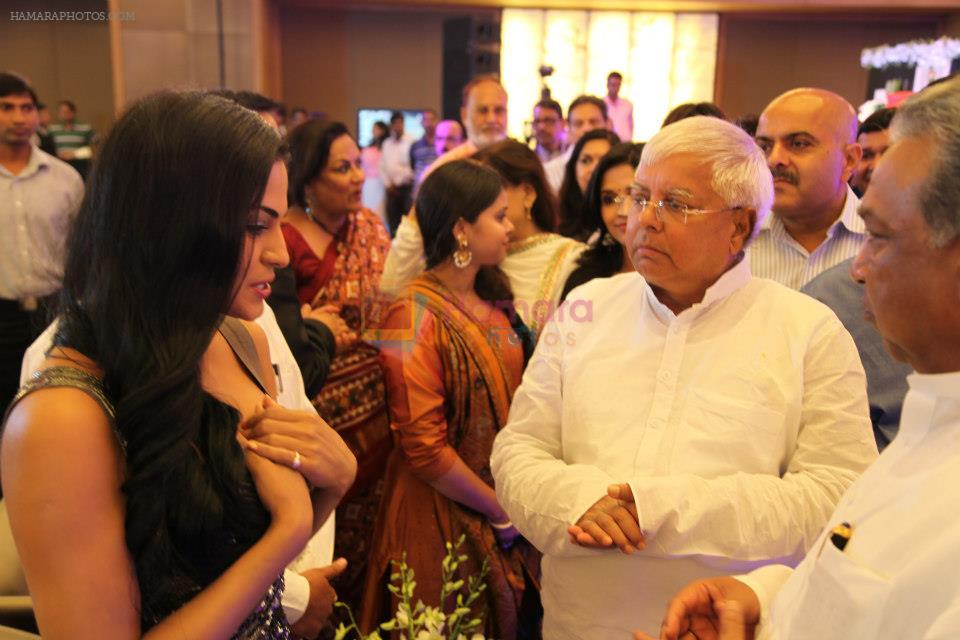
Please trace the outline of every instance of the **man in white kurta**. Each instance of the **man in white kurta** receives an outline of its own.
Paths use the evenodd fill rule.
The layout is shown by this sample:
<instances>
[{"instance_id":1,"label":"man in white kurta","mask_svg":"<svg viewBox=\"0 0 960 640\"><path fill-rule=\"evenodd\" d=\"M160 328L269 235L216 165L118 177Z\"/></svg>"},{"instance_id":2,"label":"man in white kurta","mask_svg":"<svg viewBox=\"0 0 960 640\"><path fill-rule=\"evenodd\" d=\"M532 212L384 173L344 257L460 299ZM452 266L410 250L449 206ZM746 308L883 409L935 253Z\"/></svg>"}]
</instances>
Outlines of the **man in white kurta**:
<instances>
[{"instance_id":1,"label":"man in white kurta","mask_svg":"<svg viewBox=\"0 0 960 640\"><path fill-rule=\"evenodd\" d=\"M498 435L491 458L498 498L519 530L544 553L542 591L546 639L599 639L628 637L631 629L658 630L665 602L677 587L695 577L713 576L777 561L795 564L811 545L843 492L877 455L868 416L864 375L853 341L828 307L774 282L753 278L742 250L773 197L762 154L746 134L715 118L691 118L663 130L648 143L639 167L627 229L628 249L638 272L587 282L573 297L592 301L591 314L558 312L546 328L513 401L507 427ZM630 499L609 506L608 485L628 482L642 539L617 548L594 533L595 544L584 545L584 534L604 520L601 510L622 518ZM710 185L715 161L743 164L746 176L761 176L761 184L736 186L724 196ZM713 162L692 151L708 144L724 148Z\"/></svg>"},{"instance_id":2,"label":"man in white kurta","mask_svg":"<svg viewBox=\"0 0 960 640\"><path fill-rule=\"evenodd\" d=\"M718 578L689 585L671 604L664 630L666 638L684 637L689 625L715 625L723 603L736 602L748 630L758 624L757 637L785 640L898 639L948 640L960 637L960 572L956 571L960 548L960 438L960 193L957 189L957 164L960 152L960 79L927 89L903 104L893 122L893 144L878 164L860 210L869 238L854 263L850 274L865 285L865 316L877 326L888 352L913 366L898 435L873 466L848 490L807 556L795 571L783 566L769 566L736 578ZM744 637L742 628L722 628L724 638ZM724 622L737 621L729 612Z\"/></svg>"}]
</instances>

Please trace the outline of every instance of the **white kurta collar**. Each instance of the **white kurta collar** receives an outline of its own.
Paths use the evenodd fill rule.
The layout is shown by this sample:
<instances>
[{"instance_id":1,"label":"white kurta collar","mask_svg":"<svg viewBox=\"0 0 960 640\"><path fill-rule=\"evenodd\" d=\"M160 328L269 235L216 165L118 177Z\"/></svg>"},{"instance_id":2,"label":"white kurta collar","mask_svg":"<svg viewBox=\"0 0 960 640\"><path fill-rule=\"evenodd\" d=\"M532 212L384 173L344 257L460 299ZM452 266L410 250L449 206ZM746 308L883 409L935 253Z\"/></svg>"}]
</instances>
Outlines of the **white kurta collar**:
<instances>
[{"instance_id":1,"label":"white kurta collar","mask_svg":"<svg viewBox=\"0 0 960 640\"><path fill-rule=\"evenodd\" d=\"M676 314L660 301L649 284L644 280L644 293L648 302L658 319L667 324L678 318L688 317L692 320L714 304L727 298L748 284L753 276L750 268L748 256L744 256L740 261L720 276L705 292L702 300L688 308Z\"/></svg>"},{"instance_id":2,"label":"white kurta collar","mask_svg":"<svg viewBox=\"0 0 960 640\"><path fill-rule=\"evenodd\" d=\"M960 371L947 373L931 374L912 373L908 376L907 380L911 390L938 397L960 400Z\"/></svg>"}]
</instances>

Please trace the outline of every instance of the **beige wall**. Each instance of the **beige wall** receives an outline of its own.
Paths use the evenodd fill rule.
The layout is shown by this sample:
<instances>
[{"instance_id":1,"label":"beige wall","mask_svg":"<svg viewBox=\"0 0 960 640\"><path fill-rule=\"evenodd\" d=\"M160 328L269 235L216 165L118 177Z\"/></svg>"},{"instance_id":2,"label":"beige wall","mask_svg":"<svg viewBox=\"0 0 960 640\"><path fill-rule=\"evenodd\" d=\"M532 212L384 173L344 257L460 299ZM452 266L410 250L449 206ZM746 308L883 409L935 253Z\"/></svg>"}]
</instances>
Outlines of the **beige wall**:
<instances>
[{"instance_id":1,"label":"beige wall","mask_svg":"<svg viewBox=\"0 0 960 640\"><path fill-rule=\"evenodd\" d=\"M137 19L121 23L121 34L123 89L122 102L127 103L161 88L214 88L219 86L219 56L215 2L211 0L118 0L120 11L134 12ZM225 83L231 89L258 89L255 33L254 28L255 0L223 0Z\"/></svg>"},{"instance_id":2,"label":"beige wall","mask_svg":"<svg viewBox=\"0 0 960 640\"><path fill-rule=\"evenodd\" d=\"M283 100L288 107L303 106L311 111L322 111L332 118L342 121L352 130L356 127L356 112L361 107L406 108L433 107L439 111L442 105L443 19L468 14L426 10L372 10L290 8L280 10Z\"/></svg>"},{"instance_id":3,"label":"beige wall","mask_svg":"<svg viewBox=\"0 0 960 640\"><path fill-rule=\"evenodd\" d=\"M955 38L960 38L960 11L951 15L946 22L944 31L944 35Z\"/></svg>"},{"instance_id":4,"label":"beige wall","mask_svg":"<svg viewBox=\"0 0 960 640\"><path fill-rule=\"evenodd\" d=\"M836 16L815 18L766 18L725 15L721 21L721 40L718 53L716 100L729 116L736 117L750 112L759 113L772 98L788 89L803 86L817 86L837 92L856 106L865 101L868 71L860 67L860 53L863 48L903 42L919 38L933 38L939 35L942 24L941 19L904 16L893 19Z\"/></svg>"},{"instance_id":5,"label":"beige wall","mask_svg":"<svg viewBox=\"0 0 960 640\"><path fill-rule=\"evenodd\" d=\"M89 122L100 132L105 131L114 119L114 69L121 69L119 101L120 106L156 90L167 87L217 87L219 82L217 25L214 0L111 0L112 8L129 14L132 19L115 23L120 29L120 61L115 66L111 55L110 24L105 21L69 22L33 22L11 21L5 7L0 16L0 68L12 69L28 77L44 102L54 106L59 99L70 99L77 103L81 120ZM226 83L229 88L259 90L262 79L258 76L260 44L257 40L257 10L266 0L224 0L225 66ZM27 0L16 4L17 11L108 11L108 0L95 0L79 3L75 0Z\"/></svg>"},{"instance_id":6,"label":"beige wall","mask_svg":"<svg viewBox=\"0 0 960 640\"><path fill-rule=\"evenodd\" d=\"M66 98L78 104L78 120L92 124L97 131L103 132L113 120L111 63L109 40L109 28L107 22L86 21L28 22L10 20L8 5L4 2L4 8L0 16L0 68L17 72L26 77L35 88L41 101L48 105L55 121L57 102ZM47 11L76 10L76 3L64 0L14 2L9 10L28 11ZM84 4L83 9L90 11L106 11L106 0L93 0Z\"/></svg>"},{"instance_id":7,"label":"beige wall","mask_svg":"<svg viewBox=\"0 0 960 640\"><path fill-rule=\"evenodd\" d=\"M443 19L477 13L468 9L296 8L270 0L225 0L226 74L228 87L261 90L288 103L322 111L354 128L358 107L440 108L441 98ZM859 51L864 47L944 34L960 38L960 11L945 18L854 16L778 17L729 14L723 17L717 79L717 100L733 116L760 109L775 95L791 86L816 85L834 89L856 104L864 99L867 72L859 67ZM106 22L12 22L5 10L0 16L0 66L27 75L47 104L66 98L78 103L81 118L103 132L114 118L109 28ZM216 22L213 0L111 0L120 10L133 12L135 20L120 23L122 103L164 86L215 87L218 80ZM77 9L74 0L18 0L18 10L46 10ZM107 0L89 0L84 10L107 10Z\"/></svg>"}]
</instances>

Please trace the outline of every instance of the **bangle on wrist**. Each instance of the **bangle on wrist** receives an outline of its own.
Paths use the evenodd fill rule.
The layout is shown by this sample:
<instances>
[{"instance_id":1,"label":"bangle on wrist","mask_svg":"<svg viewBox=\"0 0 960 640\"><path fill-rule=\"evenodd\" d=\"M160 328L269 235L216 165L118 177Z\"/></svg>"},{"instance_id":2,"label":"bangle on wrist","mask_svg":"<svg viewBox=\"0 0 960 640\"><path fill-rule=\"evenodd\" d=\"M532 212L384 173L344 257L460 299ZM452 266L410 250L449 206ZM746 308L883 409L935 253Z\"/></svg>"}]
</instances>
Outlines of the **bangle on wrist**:
<instances>
[{"instance_id":1,"label":"bangle on wrist","mask_svg":"<svg viewBox=\"0 0 960 640\"><path fill-rule=\"evenodd\" d=\"M504 530L512 528L514 524L509 520L504 521L506 522L500 523L496 523L490 520L490 525L495 529L500 530Z\"/></svg>"}]
</instances>

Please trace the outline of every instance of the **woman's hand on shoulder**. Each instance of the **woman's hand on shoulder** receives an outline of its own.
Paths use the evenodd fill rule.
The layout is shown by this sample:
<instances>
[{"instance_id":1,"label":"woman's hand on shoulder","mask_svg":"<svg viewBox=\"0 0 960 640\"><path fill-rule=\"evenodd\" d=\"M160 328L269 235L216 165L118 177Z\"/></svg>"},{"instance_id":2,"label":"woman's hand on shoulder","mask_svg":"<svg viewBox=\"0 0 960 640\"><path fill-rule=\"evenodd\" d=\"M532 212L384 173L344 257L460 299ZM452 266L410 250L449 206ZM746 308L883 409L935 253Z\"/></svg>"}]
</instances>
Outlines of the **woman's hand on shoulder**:
<instances>
[{"instance_id":1,"label":"woman's hand on shoulder","mask_svg":"<svg viewBox=\"0 0 960 640\"><path fill-rule=\"evenodd\" d=\"M240 432L247 442L247 449L278 464L298 470L311 486L330 491L342 496L352 486L356 473L356 460L341 437L317 415L309 412L286 409L265 395L260 411L240 425Z\"/></svg>"}]
</instances>

